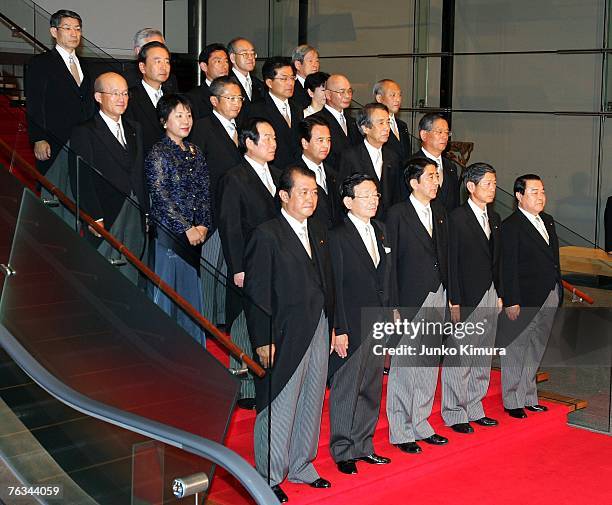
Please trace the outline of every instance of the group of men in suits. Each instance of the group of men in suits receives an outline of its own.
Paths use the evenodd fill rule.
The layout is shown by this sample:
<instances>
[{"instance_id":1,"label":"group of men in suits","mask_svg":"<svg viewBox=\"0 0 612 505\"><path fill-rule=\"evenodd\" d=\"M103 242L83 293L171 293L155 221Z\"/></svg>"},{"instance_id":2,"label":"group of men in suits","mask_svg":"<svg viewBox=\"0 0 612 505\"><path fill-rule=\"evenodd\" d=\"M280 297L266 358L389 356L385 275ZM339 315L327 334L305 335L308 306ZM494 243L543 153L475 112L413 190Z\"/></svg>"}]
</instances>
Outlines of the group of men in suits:
<instances>
[{"instance_id":1,"label":"group of men in suits","mask_svg":"<svg viewBox=\"0 0 612 505\"><path fill-rule=\"evenodd\" d=\"M253 74L257 55L252 42L240 37L227 44L209 44L198 58L206 82L191 92L195 122L190 139L203 150L210 172L213 219L204 255L217 269L227 268L229 288L222 318L236 343L256 357L269 370L263 380L244 379L238 405L256 409L255 450L257 468L266 476L280 501L289 499L280 487L285 478L321 489L332 485L314 469L326 382L330 387L330 450L340 473L357 474L357 463L388 464L390 459L375 453L372 441L380 407L384 362L370 328L376 320L445 322L489 321L482 335L465 337L461 342L486 349L494 345L498 311L506 307L499 326L508 340L502 360L503 403L511 417L526 418L525 409L540 412L534 379L561 295L557 239L552 218L543 212L546 199L542 181L533 173L518 178L514 187L519 209L503 223L489 206L495 198L496 174L492 166L474 163L461 175L470 198L461 206L458 166L443 156L451 133L445 117L426 113L418 124L421 149L414 153L407 124L398 118L402 94L398 84L386 78L374 84L373 101L359 110L355 120L348 112L354 92L347 76L332 73L325 82L325 106L304 120L304 80L319 69L318 53L311 46L299 46L290 59L276 56L264 62L261 81ZM129 239L146 226L133 211L136 203L146 212L149 202L144 187L142 159L163 132L154 112L159 97L173 90L169 51L158 30L142 29L135 38L135 50L139 80L108 71L92 82L74 52L80 41L81 18L73 11L60 11L51 18L51 32L57 48L33 59L28 70L28 109L35 154L42 172L66 141L94 171L70 164L71 181L78 181L81 207L135 250L144 246ZM390 440L402 453L421 453L419 442L444 446L449 440L435 432L429 422L438 377L439 359L426 355L408 359L392 355L386 404ZM473 433L472 423L494 427L498 421L486 416L482 403L489 384L490 360L461 356L446 361L442 371L442 418L456 433ZM421 330L389 341L389 347L410 344L432 348L453 344ZM365 308L372 309L368 325L361 324Z\"/></svg>"}]
</instances>

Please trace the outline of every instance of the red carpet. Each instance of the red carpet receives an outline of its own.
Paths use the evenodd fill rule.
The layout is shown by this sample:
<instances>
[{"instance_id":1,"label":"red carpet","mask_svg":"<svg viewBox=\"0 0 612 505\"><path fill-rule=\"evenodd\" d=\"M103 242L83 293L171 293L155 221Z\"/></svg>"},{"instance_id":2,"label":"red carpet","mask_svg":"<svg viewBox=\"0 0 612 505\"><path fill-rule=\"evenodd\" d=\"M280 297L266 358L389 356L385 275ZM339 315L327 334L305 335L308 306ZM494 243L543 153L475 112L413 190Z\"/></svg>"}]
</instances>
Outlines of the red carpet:
<instances>
[{"instance_id":1,"label":"red carpet","mask_svg":"<svg viewBox=\"0 0 612 505\"><path fill-rule=\"evenodd\" d=\"M358 463L359 475L350 476L338 473L330 456L328 447L329 427L327 400L324 406L319 452L314 464L321 475L332 482L332 488L325 490L312 489L306 486L287 483L282 485L292 504L377 504L381 503L458 504L500 504L531 503L546 504L582 503L603 504L612 503L612 487L609 482L612 471L612 437L568 427L566 423L567 407L550 403L548 413L530 413L527 420L512 419L504 413L501 404L500 375L494 371L489 393L484 403L487 414L500 420L500 426L493 428L475 426L475 434L459 435L443 425L439 412L439 397L435 403L431 421L436 431L450 439L449 445L438 447L422 444L423 454L407 456L389 444L384 402L374 441L377 452L393 459L391 465L375 466ZM255 414L237 410L232 421L226 445L252 462L252 432ZM236 505L252 503L235 480L222 470L218 470L209 497L211 504Z\"/></svg>"}]
</instances>

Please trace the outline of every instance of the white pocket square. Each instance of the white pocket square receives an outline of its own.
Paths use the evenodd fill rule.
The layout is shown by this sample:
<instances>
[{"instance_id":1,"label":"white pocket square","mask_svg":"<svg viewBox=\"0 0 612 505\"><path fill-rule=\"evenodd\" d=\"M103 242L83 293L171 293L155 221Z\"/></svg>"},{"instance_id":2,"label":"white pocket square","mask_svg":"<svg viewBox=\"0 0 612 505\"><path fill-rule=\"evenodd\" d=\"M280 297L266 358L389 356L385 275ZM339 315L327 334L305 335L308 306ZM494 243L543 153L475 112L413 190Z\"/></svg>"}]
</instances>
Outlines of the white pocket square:
<instances>
[{"instance_id":1,"label":"white pocket square","mask_svg":"<svg viewBox=\"0 0 612 505\"><path fill-rule=\"evenodd\" d=\"M391 252L391 248L383 246L384 250L386 254L390 254Z\"/></svg>"}]
</instances>

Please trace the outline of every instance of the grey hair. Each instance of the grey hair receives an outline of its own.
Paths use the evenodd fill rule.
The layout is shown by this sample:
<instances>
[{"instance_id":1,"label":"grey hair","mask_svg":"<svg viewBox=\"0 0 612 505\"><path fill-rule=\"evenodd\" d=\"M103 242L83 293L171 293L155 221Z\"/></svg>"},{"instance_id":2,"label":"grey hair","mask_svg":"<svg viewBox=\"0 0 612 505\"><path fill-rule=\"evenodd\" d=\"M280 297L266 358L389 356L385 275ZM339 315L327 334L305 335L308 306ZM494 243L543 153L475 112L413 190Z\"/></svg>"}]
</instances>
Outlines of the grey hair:
<instances>
[{"instance_id":1,"label":"grey hair","mask_svg":"<svg viewBox=\"0 0 612 505\"><path fill-rule=\"evenodd\" d=\"M387 84L391 83L395 83L396 82L390 79L382 79L380 80L374 84L373 89L373 94L376 98L377 95L382 95L384 91L384 86Z\"/></svg>"},{"instance_id":2,"label":"grey hair","mask_svg":"<svg viewBox=\"0 0 612 505\"><path fill-rule=\"evenodd\" d=\"M438 113L426 113L420 120L418 126L418 131L431 131L434 122L439 119L447 120L444 116Z\"/></svg>"},{"instance_id":3,"label":"grey hair","mask_svg":"<svg viewBox=\"0 0 612 505\"><path fill-rule=\"evenodd\" d=\"M377 102L373 102L367 104L361 109L357 113L356 122L360 132L365 136L364 127L372 128L372 124L371 115L374 110L382 110L388 113L388 108L383 104Z\"/></svg>"},{"instance_id":4,"label":"grey hair","mask_svg":"<svg viewBox=\"0 0 612 505\"><path fill-rule=\"evenodd\" d=\"M309 52L314 51L318 53L317 49L311 46L306 44L302 44L297 46L293 51L291 57L291 63L298 61L303 64L305 57Z\"/></svg>"},{"instance_id":5,"label":"grey hair","mask_svg":"<svg viewBox=\"0 0 612 505\"><path fill-rule=\"evenodd\" d=\"M472 182L477 185L482 179L486 173L496 174L494 167L486 163L481 162L477 162L468 166L464 171L462 175L463 182L467 185L468 182Z\"/></svg>"},{"instance_id":6,"label":"grey hair","mask_svg":"<svg viewBox=\"0 0 612 505\"><path fill-rule=\"evenodd\" d=\"M163 38L163 33L158 29L148 27L150 28L145 28L138 30L134 36L133 41L133 45L134 49L139 49L145 44L145 40L153 36L159 36Z\"/></svg>"}]
</instances>

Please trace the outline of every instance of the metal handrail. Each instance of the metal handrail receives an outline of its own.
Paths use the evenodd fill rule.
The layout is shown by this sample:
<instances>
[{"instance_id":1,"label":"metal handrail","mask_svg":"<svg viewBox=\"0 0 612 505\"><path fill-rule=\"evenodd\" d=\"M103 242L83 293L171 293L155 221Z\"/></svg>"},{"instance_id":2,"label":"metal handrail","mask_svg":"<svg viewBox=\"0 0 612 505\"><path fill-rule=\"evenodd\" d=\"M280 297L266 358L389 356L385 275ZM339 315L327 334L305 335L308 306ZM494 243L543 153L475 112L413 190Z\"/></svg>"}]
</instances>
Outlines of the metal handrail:
<instances>
[{"instance_id":1,"label":"metal handrail","mask_svg":"<svg viewBox=\"0 0 612 505\"><path fill-rule=\"evenodd\" d=\"M0 343L9 355L32 380L58 400L72 408L89 416L180 449L213 462L223 467L239 481L259 505L269 505L279 503L274 493L260 474L246 461L237 454L221 444L190 433L119 409L94 400L72 389L46 370L19 342L4 326L0 324Z\"/></svg>"},{"instance_id":2,"label":"metal handrail","mask_svg":"<svg viewBox=\"0 0 612 505\"><path fill-rule=\"evenodd\" d=\"M78 218L82 220L104 238L136 268L151 281L167 296L207 331L237 359L245 364L251 372L261 378L266 374L265 370L236 345L222 332L196 310L182 297L155 273L150 269L132 252L90 216L81 209L60 190L0 138L0 147L14 154L15 158L30 176L43 186L60 201L63 206L76 215L78 210Z\"/></svg>"},{"instance_id":3,"label":"metal handrail","mask_svg":"<svg viewBox=\"0 0 612 505\"><path fill-rule=\"evenodd\" d=\"M14 35L22 37L26 39L44 51L47 51L49 48L28 32L1 12L0 13L0 20L7 24Z\"/></svg>"}]
</instances>

